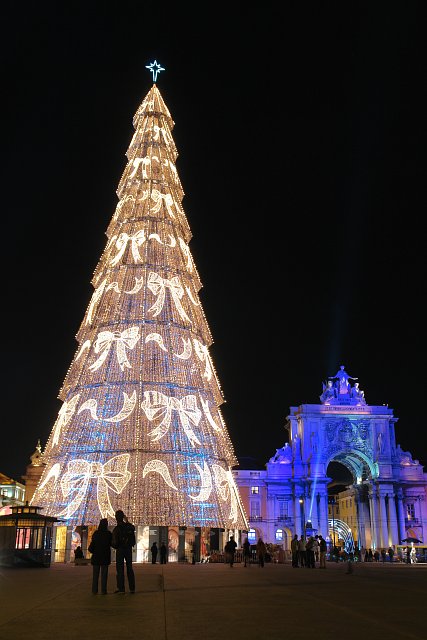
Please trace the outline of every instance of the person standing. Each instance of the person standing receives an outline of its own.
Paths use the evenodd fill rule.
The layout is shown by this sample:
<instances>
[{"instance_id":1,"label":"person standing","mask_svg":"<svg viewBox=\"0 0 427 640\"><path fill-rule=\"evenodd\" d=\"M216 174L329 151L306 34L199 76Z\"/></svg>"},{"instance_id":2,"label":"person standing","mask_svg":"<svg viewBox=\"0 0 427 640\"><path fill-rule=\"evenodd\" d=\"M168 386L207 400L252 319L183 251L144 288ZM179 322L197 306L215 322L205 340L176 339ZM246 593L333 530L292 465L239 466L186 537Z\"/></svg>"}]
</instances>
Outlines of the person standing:
<instances>
[{"instance_id":1,"label":"person standing","mask_svg":"<svg viewBox=\"0 0 427 640\"><path fill-rule=\"evenodd\" d=\"M314 540L313 536L310 536L306 544L306 567L309 568L315 568L315 559L314 544Z\"/></svg>"},{"instance_id":2,"label":"person standing","mask_svg":"<svg viewBox=\"0 0 427 640\"><path fill-rule=\"evenodd\" d=\"M226 557L226 562L229 563L231 569L233 567L234 563L235 549L236 551L237 544L234 539L234 536L231 536L227 543L225 547Z\"/></svg>"},{"instance_id":3,"label":"person standing","mask_svg":"<svg viewBox=\"0 0 427 640\"><path fill-rule=\"evenodd\" d=\"M163 541L160 547L160 564L166 564L167 560L167 548L164 542Z\"/></svg>"},{"instance_id":4,"label":"person standing","mask_svg":"<svg viewBox=\"0 0 427 640\"><path fill-rule=\"evenodd\" d=\"M125 585L124 566L126 562L127 579L130 593L135 593L135 577L132 564L132 547L136 544L135 533L135 528L133 524L128 521L122 510L117 510L115 516L117 524L112 533L112 546L116 551L116 572L117 588L115 593L125 594Z\"/></svg>"},{"instance_id":5,"label":"person standing","mask_svg":"<svg viewBox=\"0 0 427 640\"><path fill-rule=\"evenodd\" d=\"M390 546L388 550L389 560L391 563L393 562L394 550L391 546Z\"/></svg>"},{"instance_id":6,"label":"person standing","mask_svg":"<svg viewBox=\"0 0 427 640\"><path fill-rule=\"evenodd\" d=\"M314 543L313 545L315 558L315 562L319 562L320 558L320 550L319 535L316 535L314 538Z\"/></svg>"},{"instance_id":7,"label":"person standing","mask_svg":"<svg viewBox=\"0 0 427 640\"><path fill-rule=\"evenodd\" d=\"M97 530L94 533L90 544L88 550L92 555L91 559L92 571L92 592L95 596L98 592L99 576L101 573L101 591L102 595L107 595L108 568L111 563L111 550L112 534L108 529L108 520L104 518L100 520Z\"/></svg>"},{"instance_id":8,"label":"person standing","mask_svg":"<svg viewBox=\"0 0 427 640\"><path fill-rule=\"evenodd\" d=\"M256 550L259 568L264 568L265 559L266 551L266 547L264 541L260 538L259 538L256 546Z\"/></svg>"},{"instance_id":9,"label":"person standing","mask_svg":"<svg viewBox=\"0 0 427 640\"><path fill-rule=\"evenodd\" d=\"M77 546L74 552L74 556L75 560L82 559L84 559L84 555L81 546Z\"/></svg>"},{"instance_id":10,"label":"person standing","mask_svg":"<svg viewBox=\"0 0 427 640\"><path fill-rule=\"evenodd\" d=\"M152 557L152 564L156 564L156 562L158 551L157 543L154 541L150 549Z\"/></svg>"},{"instance_id":11,"label":"person standing","mask_svg":"<svg viewBox=\"0 0 427 640\"><path fill-rule=\"evenodd\" d=\"M251 548L248 538L246 538L243 544L243 551L244 567L250 566Z\"/></svg>"},{"instance_id":12,"label":"person standing","mask_svg":"<svg viewBox=\"0 0 427 640\"><path fill-rule=\"evenodd\" d=\"M301 535L299 541L299 557L300 565L301 567L305 567L307 562L306 555L306 541L303 535Z\"/></svg>"},{"instance_id":13,"label":"person standing","mask_svg":"<svg viewBox=\"0 0 427 640\"><path fill-rule=\"evenodd\" d=\"M299 545L298 538L297 534L295 534L291 542L292 563L292 567L297 568L298 568L299 564Z\"/></svg>"},{"instance_id":14,"label":"person standing","mask_svg":"<svg viewBox=\"0 0 427 640\"><path fill-rule=\"evenodd\" d=\"M319 537L319 568L326 568L326 562L327 546L326 541L320 534Z\"/></svg>"},{"instance_id":15,"label":"person standing","mask_svg":"<svg viewBox=\"0 0 427 640\"><path fill-rule=\"evenodd\" d=\"M387 562L386 561L386 551L385 549L381 549L381 558L383 563Z\"/></svg>"}]
</instances>

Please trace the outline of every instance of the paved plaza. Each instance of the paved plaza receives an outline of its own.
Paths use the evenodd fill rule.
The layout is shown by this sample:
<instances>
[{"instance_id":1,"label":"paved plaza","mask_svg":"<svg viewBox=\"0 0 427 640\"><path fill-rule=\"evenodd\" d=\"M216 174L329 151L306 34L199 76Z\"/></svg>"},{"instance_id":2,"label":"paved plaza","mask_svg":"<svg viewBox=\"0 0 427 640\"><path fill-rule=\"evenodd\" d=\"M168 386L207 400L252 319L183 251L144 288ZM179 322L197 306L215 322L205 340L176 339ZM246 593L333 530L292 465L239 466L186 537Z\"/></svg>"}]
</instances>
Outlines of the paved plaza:
<instances>
[{"instance_id":1,"label":"paved plaza","mask_svg":"<svg viewBox=\"0 0 427 640\"><path fill-rule=\"evenodd\" d=\"M232 568L223 564L135 564L136 594L115 595L115 565L110 566L108 595L91 595L91 566L76 566L72 564L56 564L48 568L0 568L0 595L1 599L0 640L15 640L91 640L116 638L158 640L220 640L237 638L247 640L314 640L339 637L358 640L365 638L394 640L426 638L427 565L378 564L364 563L354 565L354 572L348 575L346 563L328 563L326 570L298 568L294 569L288 564L268 564L262 569L255 565L245 568L239 563Z\"/></svg>"}]
</instances>

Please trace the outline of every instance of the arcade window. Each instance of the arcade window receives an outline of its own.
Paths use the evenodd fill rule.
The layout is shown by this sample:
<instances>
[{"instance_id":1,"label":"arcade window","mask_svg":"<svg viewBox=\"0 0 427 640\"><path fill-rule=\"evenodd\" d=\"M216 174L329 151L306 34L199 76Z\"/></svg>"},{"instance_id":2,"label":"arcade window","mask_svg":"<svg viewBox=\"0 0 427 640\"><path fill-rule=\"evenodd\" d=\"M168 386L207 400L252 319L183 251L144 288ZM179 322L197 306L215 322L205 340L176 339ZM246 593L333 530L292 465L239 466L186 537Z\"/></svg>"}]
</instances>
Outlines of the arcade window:
<instances>
[{"instance_id":1,"label":"arcade window","mask_svg":"<svg viewBox=\"0 0 427 640\"><path fill-rule=\"evenodd\" d=\"M251 493L254 494L259 494L259 487L257 486L252 486L251 489Z\"/></svg>"}]
</instances>

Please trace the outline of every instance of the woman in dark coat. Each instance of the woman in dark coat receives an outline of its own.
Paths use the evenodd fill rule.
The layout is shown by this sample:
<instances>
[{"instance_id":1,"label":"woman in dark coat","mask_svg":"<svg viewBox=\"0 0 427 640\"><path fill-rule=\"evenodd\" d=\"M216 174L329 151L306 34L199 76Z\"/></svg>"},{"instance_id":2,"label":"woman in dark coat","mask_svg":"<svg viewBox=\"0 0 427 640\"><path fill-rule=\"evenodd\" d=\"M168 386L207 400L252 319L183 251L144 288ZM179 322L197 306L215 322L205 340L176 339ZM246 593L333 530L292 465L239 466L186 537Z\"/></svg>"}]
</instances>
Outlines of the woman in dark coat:
<instances>
[{"instance_id":1,"label":"woman in dark coat","mask_svg":"<svg viewBox=\"0 0 427 640\"><path fill-rule=\"evenodd\" d=\"M108 520L104 518L100 520L98 528L94 533L88 549L92 555L91 562L93 570L92 593L97 595L98 591L99 574L101 573L101 592L103 595L107 594L108 567L111 563L111 548L112 534L108 529Z\"/></svg>"},{"instance_id":2,"label":"woman in dark coat","mask_svg":"<svg viewBox=\"0 0 427 640\"><path fill-rule=\"evenodd\" d=\"M258 561L258 566L262 568L264 568L265 559L266 553L266 546L262 538L259 538L259 539L256 546L256 550Z\"/></svg>"}]
</instances>

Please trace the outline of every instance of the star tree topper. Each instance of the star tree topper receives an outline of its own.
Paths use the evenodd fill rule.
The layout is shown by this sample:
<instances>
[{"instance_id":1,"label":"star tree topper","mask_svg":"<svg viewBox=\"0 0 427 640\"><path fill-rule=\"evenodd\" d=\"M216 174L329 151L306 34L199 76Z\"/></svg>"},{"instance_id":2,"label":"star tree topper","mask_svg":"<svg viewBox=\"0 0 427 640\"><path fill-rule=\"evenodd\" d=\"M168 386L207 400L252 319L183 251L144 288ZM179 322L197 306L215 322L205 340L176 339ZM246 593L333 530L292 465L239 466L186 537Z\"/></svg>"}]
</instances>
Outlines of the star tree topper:
<instances>
[{"instance_id":1,"label":"star tree topper","mask_svg":"<svg viewBox=\"0 0 427 640\"><path fill-rule=\"evenodd\" d=\"M155 61L146 66L146 68L150 70L153 75L153 80L154 84L156 82L158 73L159 73L165 69L158 64L156 60Z\"/></svg>"}]
</instances>

